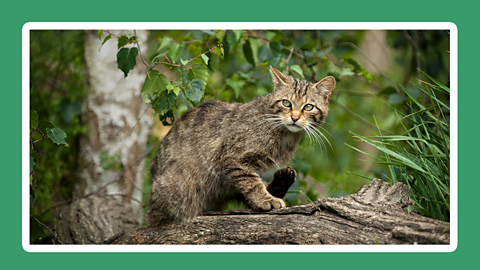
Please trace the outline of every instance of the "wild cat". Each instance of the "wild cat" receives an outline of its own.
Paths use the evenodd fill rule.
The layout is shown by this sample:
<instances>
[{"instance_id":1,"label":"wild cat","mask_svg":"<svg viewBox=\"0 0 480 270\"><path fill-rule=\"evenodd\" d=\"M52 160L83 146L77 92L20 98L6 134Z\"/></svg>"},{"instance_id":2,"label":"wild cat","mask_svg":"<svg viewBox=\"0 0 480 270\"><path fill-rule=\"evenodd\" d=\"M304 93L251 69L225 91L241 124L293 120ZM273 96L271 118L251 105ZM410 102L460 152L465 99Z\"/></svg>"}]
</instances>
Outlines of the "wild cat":
<instances>
[{"instance_id":1,"label":"wild cat","mask_svg":"<svg viewBox=\"0 0 480 270\"><path fill-rule=\"evenodd\" d=\"M263 183L262 177L265 172L288 163L291 159L301 138L305 135L317 138L316 129L324 124L329 109L328 102L336 83L334 77L330 76L314 83L286 75L270 66L274 89L272 93L243 104L217 101L207 101L188 111L175 123L164 139L151 165L152 187L150 206L145 219L150 226L173 222L177 223L190 221L204 211L220 209L228 201L242 195L249 206L254 209L264 211L285 207L283 199L289 187L295 180L296 172L288 167L277 171L268 187Z\"/></svg>"}]
</instances>

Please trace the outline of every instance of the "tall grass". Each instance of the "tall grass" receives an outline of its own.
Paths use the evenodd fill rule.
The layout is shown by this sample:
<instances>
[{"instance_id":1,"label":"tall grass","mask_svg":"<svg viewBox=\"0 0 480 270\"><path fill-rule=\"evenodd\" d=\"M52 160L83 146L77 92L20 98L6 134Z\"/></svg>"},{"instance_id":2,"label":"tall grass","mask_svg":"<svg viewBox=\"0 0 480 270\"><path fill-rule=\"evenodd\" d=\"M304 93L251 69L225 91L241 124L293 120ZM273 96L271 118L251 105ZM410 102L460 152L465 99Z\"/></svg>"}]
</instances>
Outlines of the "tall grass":
<instances>
[{"instance_id":1,"label":"tall grass","mask_svg":"<svg viewBox=\"0 0 480 270\"><path fill-rule=\"evenodd\" d=\"M375 157L347 144L351 148L375 159L374 163L387 165L391 176L386 176L392 183L401 182L411 187L410 197L417 206L410 206L408 210L414 210L425 216L449 222L450 206L450 129L449 121L450 107L449 101L450 89L424 73L433 83L424 82L422 87L415 86L427 97L427 101L422 104L414 98L402 87L403 92L410 98L406 103L407 109L402 112L385 102L395 113L404 130L403 134L395 135L383 135L377 124L379 135L367 137L352 133L356 139L371 145L381 151L382 155ZM437 96L446 96L448 101L443 103Z\"/></svg>"}]
</instances>

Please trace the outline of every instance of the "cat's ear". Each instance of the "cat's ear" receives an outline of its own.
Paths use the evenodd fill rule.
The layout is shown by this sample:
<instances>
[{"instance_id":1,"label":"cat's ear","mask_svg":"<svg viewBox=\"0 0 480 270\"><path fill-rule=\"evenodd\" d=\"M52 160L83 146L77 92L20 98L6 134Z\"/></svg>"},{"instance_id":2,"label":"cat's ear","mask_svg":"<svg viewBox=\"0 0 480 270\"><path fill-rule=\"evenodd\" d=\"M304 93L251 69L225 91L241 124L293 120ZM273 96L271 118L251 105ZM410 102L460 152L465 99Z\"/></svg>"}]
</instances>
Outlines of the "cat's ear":
<instances>
[{"instance_id":1,"label":"cat's ear","mask_svg":"<svg viewBox=\"0 0 480 270\"><path fill-rule=\"evenodd\" d=\"M314 84L312 88L317 90L320 94L324 95L325 100L328 102L330 96L335 86L336 82L334 77L333 76L329 76L324 78L318 82Z\"/></svg>"},{"instance_id":2,"label":"cat's ear","mask_svg":"<svg viewBox=\"0 0 480 270\"><path fill-rule=\"evenodd\" d=\"M291 80L289 76L283 74L278 70L272 66L270 66L270 71L274 86L281 85L289 85L290 80Z\"/></svg>"}]
</instances>

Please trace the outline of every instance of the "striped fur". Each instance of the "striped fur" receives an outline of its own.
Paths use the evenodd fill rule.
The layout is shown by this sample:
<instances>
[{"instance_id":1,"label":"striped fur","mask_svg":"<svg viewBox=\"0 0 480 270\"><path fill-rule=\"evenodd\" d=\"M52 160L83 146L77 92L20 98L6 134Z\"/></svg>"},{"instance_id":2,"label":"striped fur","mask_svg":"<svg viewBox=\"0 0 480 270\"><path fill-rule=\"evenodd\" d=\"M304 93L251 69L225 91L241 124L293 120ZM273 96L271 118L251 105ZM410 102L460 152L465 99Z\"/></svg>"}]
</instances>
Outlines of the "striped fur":
<instances>
[{"instance_id":1,"label":"striped fur","mask_svg":"<svg viewBox=\"0 0 480 270\"><path fill-rule=\"evenodd\" d=\"M207 101L188 111L176 122L164 139L160 148L151 165L152 185L151 203L146 218L148 224L153 225L174 222L187 222L207 210L220 210L226 202L241 195L250 207L265 211L286 206L281 198L273 197L267 190L262 180L262 176L265 172L275 168L279 170L293 157L297 144L304 135L313 136L311 129L323 124L328 113L328 98L335 85L334 77L328 77L315 84L285 75L271 67L271 73L274 84L274 92L244 104L215 101ZM310 112L304 109L306 104L314 105ZM291 107L285 107L285 99L291 103Z\"/></svg>"}]
</instances>

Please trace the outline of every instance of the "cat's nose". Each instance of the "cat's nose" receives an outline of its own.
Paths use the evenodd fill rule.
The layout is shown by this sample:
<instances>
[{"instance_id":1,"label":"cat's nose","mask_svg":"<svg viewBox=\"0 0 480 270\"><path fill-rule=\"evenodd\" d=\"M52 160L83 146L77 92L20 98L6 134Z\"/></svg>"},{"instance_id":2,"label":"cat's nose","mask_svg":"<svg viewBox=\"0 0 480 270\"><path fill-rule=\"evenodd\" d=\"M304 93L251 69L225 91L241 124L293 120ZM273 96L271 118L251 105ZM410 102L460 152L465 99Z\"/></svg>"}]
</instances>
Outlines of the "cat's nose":
<instances>
[{"instance_id":1,"label":"cat's nose","mask_svg":"<svg viewBox=\"0 0 480 270\"><path fill-rule=\"evenodd\" d=\"M291 118L295 123L299 118L298 116L294 115L292 115Z\"/></svg>"}]
</instances>

